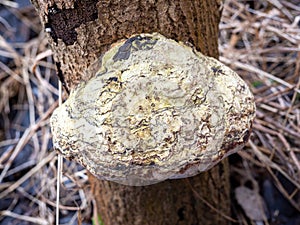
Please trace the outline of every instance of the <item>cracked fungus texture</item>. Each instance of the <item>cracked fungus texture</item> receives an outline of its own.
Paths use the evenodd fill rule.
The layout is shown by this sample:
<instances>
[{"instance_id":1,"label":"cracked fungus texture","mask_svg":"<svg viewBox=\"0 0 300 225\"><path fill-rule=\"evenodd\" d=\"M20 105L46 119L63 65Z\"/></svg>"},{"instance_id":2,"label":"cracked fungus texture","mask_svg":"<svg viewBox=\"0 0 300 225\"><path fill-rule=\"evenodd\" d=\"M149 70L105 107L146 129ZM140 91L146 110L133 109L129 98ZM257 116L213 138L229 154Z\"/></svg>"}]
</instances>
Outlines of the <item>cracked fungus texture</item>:
<instances>
[{"instance_id":1,"label":"cracked fungus texture","mask_svg":"<svg viewBox=\"0 0 300 225\"><path fill-rule=\"evenodd\" d=\"M255 107L253 97L244 81L234 72L213 58L206 57L192 48L164 37L158 34L141 34L116 44L100 59L100 68L89 81L81 83L71 94L64 104L56 109L51 118L54 147L66 157L79 162L98 178L117 182L128 185L148 185L168 179L184 178L195 175L212 167L223 158L242 148L248 139L255 114Z\"/></svg>"}]
</instances>

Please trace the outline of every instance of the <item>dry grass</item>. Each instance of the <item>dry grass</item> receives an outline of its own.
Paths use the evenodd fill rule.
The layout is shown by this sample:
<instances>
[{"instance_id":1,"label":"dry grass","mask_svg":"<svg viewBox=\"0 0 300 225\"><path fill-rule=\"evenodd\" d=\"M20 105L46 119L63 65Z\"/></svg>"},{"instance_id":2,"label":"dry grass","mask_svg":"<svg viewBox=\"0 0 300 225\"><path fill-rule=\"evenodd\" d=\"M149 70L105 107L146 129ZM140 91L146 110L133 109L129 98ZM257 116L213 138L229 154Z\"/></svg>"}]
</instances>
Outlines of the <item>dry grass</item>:
<instances>
[{"instance_id":1,"label":"dry grass","mask_svg":"<svg viewBox=\"0 0 300 225\"><path fill-rule=\"evenodd\" d=\"M236 186L243 186L250 182L252 190L257 187L257 194L267 194L264 189L269 190L265 186L271 181L296 210L300 213L300 117L300 8L299 1L271 1L248 1L249 4L244 4L245 1L230 0L225 3L222 22L220 26L220 60L236 71L246 80L255 96L257 111L257 116L253 126L253 135L245 150L238 153L242 158L241 162L233 166L232 171L233 178L237 182ZM277 215L270 215L272 219Z\"/></svg>"},{"instance_id":2,"label":"dry grass","mask_svg":"<svg viewBox=\"0 0 300 225\"><path fill-rule=\"evenodd\" d=\"M253 126L253 134L249 143L239 155L232 158L232 181L234 189L241 186L250 187L257 194L267 199L263 192L271 182L290 203L293 209L300 213L300 90L300 5L297 0L282 1L270 0L249 1L227 0L225 6L220 31L220 60L239 73L251 88L255 96L257 108L257 117ZM14 29L4 17L0 17L0 157L0 224L53 224L55 219L56 175L57 156L52 149L49 117L58 103L58 94L54 63L47 45L47 41L32 7L26 7L19 10L6 5L6 9L19 19L21 30ZM76 164L65 161L63 171L60 206L62 224L76 224L77 217L90 219L91 211L86 171ZM235 205L234 210L236 219L242 224L251 224L250 220L244 212ZM266 215L265 223L273 224L276 215ZM16 35L21 35L25 40L17 41Z\"/></svg>"},{"instance_id":3,"label":"dry grass","mask_svg":"<svg viewBox=\"0 0 300 225\"><path fill-rule=\"evenodd\" d=\"M51 135L49 125L49 117L58 104L57 79L55 73L55 66L52 60L52 52L48 49L47 42L44 32L40 32L41 28L39 20L32 6L19 9L9 7L5 8L19 21L14 23L17 29L10 24L13 20L8 21L3 19L1 28L0 47L0 132L0 224L54 224L55 218L56 178L57 154L52 150ZM86 171L82 168L73 163L65 162L63 170L60 205L61 218L68 224L77 224L76 220L80 212L81 218L90 217L89 201L83 188L88 188ZM17 35L25 40L19 42Z\"/></svg>"}]
</instances>

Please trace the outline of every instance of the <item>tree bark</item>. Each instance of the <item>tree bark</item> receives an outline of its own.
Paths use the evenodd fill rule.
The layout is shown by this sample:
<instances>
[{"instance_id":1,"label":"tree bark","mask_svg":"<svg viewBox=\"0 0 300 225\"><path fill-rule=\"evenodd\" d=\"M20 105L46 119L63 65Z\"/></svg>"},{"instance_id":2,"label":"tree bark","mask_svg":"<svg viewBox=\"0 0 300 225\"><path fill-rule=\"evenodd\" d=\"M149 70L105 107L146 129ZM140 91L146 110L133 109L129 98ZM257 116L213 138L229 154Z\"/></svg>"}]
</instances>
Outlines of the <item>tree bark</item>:
<instances>
[{"instance_id":1,"label":"tree bark","mask_svg":"<svg viewBox=\"0 0 300 225\"><path fill-rule=\"evenodd\" d=\"M121 39L129 37L134 34L158 32L169 38L190 43L205 55L218 57L218 26L221 14L221 0L195 0L191 1L183 0L91 0L53 0L49 1L41 0L32 0L39 13L42 22L49 35L49 43L53 51L60 79L67 91L72 90L81 81L90 79L90 75L85 72L92 62L107 50L111 44ZM114 224L128 225L141 224L230 224L224 215L230 216L229 176L227 159L207 172L191 178L179 180L170 180L154 185L142 187L130 187L111 182L98 180L91 175L89 177L96 203L97 211L105 225Z\"/></svg>"}]
</instances>

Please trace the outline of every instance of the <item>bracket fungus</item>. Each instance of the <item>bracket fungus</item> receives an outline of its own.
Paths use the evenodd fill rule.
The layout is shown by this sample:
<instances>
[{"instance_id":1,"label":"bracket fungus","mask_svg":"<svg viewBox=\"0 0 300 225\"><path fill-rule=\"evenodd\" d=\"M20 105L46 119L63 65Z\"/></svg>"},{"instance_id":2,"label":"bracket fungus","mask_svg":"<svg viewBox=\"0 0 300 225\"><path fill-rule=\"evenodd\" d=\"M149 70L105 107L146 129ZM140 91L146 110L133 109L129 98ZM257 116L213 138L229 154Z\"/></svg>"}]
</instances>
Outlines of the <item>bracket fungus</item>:
<instances>
[{"instance_id":1,"label":"bracket fungus","mask_svg":"<svg viewBox=\"0 0 300 225\"><path fill-rule=\"evenodd\" d=\"M169 179L183 178L193 176L212 167L225 157L241 149L248 140L255 115L255 109L254 98L246 84L236 73L215 59L204 55L183 43L168 39L158 33L137 35L113 45L100 59L99 67L90 80L80 83L76 89L72 91L68 99L54 111L50 121L53 135L54 148L67 158L73 159L83 165L98 178L135 186L148 185Z\"/></svg>"}]
</instances>

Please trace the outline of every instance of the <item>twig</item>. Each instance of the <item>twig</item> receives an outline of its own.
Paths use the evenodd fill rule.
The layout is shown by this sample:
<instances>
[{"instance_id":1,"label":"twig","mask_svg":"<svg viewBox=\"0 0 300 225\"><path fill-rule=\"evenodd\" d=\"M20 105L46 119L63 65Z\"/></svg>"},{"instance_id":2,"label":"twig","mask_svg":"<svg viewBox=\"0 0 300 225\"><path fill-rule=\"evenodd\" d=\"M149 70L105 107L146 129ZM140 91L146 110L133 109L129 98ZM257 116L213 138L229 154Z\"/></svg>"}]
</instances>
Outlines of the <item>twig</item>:
<instances>
[{"instance_id":1,"label":"twig","mask_svg":"<svg viewBox=\"0 0 300 225\"><path fill-rule=\"evenodd\" d=\"M21 220L32 223L42 225L49 225L49 223L44 219L46 218L41 218L26 216L14 213L10 211L6 210L2 211L0 211L0 215L12 217L16 219Z\"/></svg>"},{"instance_id":2,"label":"twig","mask_svg":"<svg viewBox=\"0 0 300 225\"><path fill-rule=\"evenodd\" d=\"M27 173L17 181L14 183L7 189L0 193L0 199L3 198L20 186L20 185L28 179L34 174L36 173L47 163L55 156L55 152L53 152L50 154L40 162L33 168Z\"/></svg>"}]
</instances>

